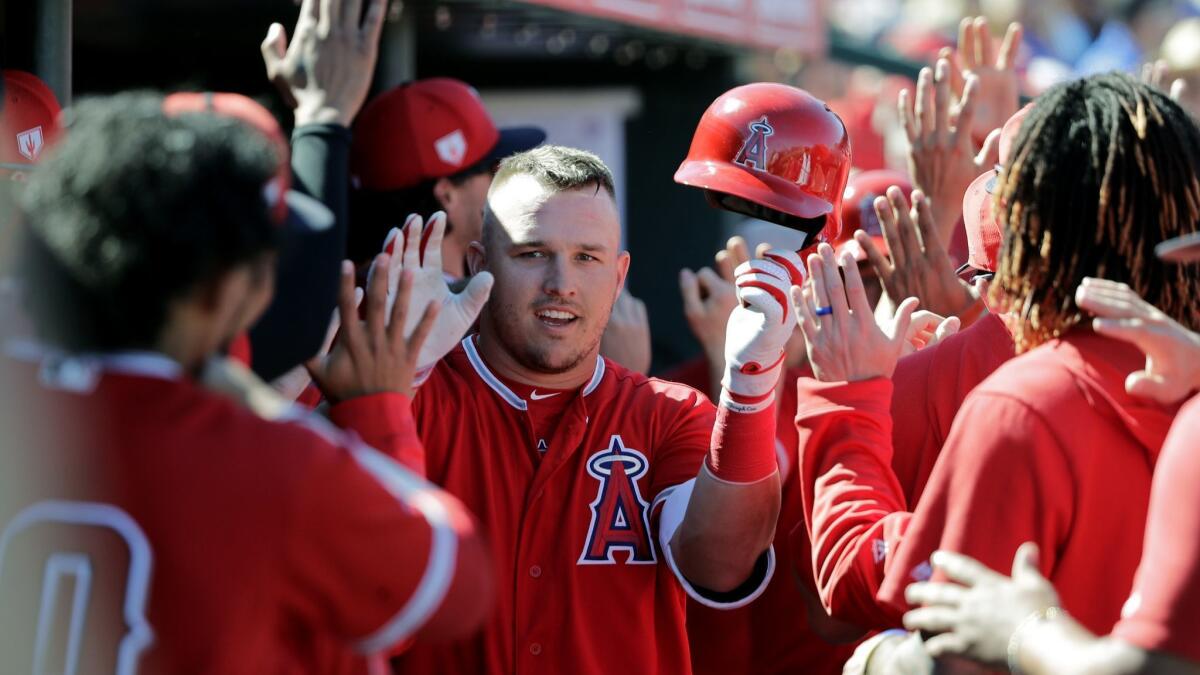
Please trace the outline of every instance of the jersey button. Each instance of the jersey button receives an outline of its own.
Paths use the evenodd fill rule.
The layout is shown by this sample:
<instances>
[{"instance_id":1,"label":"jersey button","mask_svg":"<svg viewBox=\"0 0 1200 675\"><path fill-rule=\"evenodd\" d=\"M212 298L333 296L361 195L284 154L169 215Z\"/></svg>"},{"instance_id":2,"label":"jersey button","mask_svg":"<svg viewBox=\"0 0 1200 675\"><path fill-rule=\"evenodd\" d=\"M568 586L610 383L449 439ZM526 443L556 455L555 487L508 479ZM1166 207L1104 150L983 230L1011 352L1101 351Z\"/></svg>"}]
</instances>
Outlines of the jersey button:
<instances>
[{"instance_id":1,"label":"jersey button","mask_svg":"<svg viewBox=\"0 0 1200 675\"><path fill-rule=\"evenodd\" d=\"M530 576L534 578L539 578L542 574L542 569L539 565L534 565L530 567L529 572Z\"/></svg>"},{"instance_id":2,"label":"jersey button","mask_svg":"<svg viewBox=\"0 0 1200 675\"><path fill-rule=\"evenodd\" d=\"M529 652L534 656L539 656L542 652L542 646L538 643L535 642L530 644L529 648Z\"/></svg>"}]
</instances>

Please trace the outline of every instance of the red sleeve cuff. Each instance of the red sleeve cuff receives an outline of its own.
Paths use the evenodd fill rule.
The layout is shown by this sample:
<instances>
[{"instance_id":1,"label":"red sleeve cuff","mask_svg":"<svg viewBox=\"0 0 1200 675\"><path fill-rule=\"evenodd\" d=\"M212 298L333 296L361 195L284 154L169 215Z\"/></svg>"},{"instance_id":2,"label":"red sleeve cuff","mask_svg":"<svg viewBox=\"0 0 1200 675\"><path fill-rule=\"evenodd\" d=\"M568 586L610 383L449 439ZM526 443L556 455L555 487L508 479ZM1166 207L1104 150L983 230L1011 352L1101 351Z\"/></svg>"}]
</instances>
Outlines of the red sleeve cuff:
<instances>
[{"instance_id":1,"label":"red sleeve cuff","mask_svg":"<svg viewBox=\"0 0 1200 675\"><path fill-rule=\"evenodd\" d=\"M338 427L356 432L365 443L398 461L407 468L421 476L425 476L425 454L418 435L411 409L411 400L406 396L394 391L351 398L334 405L329 409L329 417Z\"/></svg>"},{"instance_id":2,"label":"red sleeve cuff","mask_svg":"<svg viewBox=\"0 0 1200 675\"><path fill-rule=\"evenodd\" d=\"M890 415L893 384L891 379L882 377L852 382L823 382L810 378L802 378L798 380L798 402L797 419L807 418L832 412L853 410L870 413Z\"/></svg>"}]
</instances>

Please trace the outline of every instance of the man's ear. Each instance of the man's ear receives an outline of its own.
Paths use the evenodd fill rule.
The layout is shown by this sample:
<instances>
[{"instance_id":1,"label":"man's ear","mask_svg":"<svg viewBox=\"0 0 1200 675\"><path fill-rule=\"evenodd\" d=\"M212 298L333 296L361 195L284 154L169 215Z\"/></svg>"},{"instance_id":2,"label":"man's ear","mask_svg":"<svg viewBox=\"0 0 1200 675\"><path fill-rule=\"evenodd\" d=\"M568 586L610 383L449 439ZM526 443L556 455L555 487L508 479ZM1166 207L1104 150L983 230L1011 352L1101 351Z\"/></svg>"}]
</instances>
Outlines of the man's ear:
<instances>
[{"instance_id":1,"label":"man's ear","mask_svg":"<svg viewBox=\"0 0 1200 675\"><path fill-rule=\"evenodd\" d=\"M441 206L442 210L448 210L455 196L454 184L447 177L443 177L436 180L433 186L433 194L435 198Z\"/></svg>"},{"instance_id":2,"label":"man's ear","mask_svg":"<svg viewBox=\"0 0 1200 675\"><path fill-rule=\"evenodd\" d=\"M629 268L631 261L631 257L629 251L623 251L619 254L617 263L618 277L617 291L614 297L619 297L624 288Z\"/></svg>"},{"instance_id":3,"label":"man's ear","mask_svg":"<svg viewBox=\"0 0 1200 675\"><path fill-rule=\"evenodd\" d=\"M470 243L467 253L467 258L469 273L472 277L487 268L487 255L482 243L478 241L474 241Z\"/></svg>"}]
</instances>

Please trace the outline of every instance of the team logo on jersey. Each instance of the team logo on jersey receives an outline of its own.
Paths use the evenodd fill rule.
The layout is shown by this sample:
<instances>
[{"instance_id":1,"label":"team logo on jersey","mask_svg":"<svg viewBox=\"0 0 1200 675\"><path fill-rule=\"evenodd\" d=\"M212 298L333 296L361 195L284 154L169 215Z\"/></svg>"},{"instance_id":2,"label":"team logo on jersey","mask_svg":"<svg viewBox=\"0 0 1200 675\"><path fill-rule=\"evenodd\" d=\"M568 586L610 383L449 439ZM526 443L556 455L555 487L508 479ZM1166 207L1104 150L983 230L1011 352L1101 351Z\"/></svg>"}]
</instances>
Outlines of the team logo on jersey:
<instances>
[{"instance_id":1,"label":"team logo on jersey","mask_svg":"<svg viewBox=\"0 0 1200 675\"><path fill-rule=\"evenodd\" d=\"M750 133L733 162L760 171L765 171L767 167L767 137L774 134L774 130L767 117L763 117L749 125Z\"/></svg>"},{"instance_id":2,"label":"team logo on jersey","mask_svg":"<svg viewBox=\"0 0 1200 675\"><path fill-rule=\"evenodd\" d=\"M36 161L44 145L44 140L43 131L41 126L37 126L19 133L16 136L19 154L31 161Z\"/></svg>"},{"instance_id":3,"label":"team logo on jersey","mask_svg":"<svg viewBox=\"0 0 1200 675\"><path fill-rule=\"evenodd\" d=\"M634 449L625 447L620 435L612 435L609 447L592 455L587 462L587 472L599 482L596 498L590 505L592 515L585 546L577 564L617 564L613 551L620 549L627 551L624 564L653 564L657 562L651 538L648 517L649 505L641 496L637 480L647 473L649 462L643 454Z\"/></svg>"}]
</instances>

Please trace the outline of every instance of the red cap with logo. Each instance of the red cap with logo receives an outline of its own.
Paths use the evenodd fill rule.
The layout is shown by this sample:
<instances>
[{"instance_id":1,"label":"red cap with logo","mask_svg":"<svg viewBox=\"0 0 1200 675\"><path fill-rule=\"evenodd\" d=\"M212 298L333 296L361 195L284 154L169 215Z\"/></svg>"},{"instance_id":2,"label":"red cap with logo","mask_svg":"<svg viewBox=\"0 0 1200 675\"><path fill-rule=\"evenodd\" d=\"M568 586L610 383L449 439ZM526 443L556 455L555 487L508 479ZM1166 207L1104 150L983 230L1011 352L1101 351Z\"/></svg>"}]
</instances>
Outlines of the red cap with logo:
<instances>
[{"instance_id":1,"label":"red cap with logo","mask_svg":"<svg viewBox=\"0 0 1200 675\"><path fill-rule=\"evenodd\" d=\"M475 89L461 81L449 78L431 78L407 83L382 93L367 104L356 119L351 155L351 173L358 186L371 190L386 191L409 188L428 180L452 176L487 160L498 161L511 154L533 148L546 138L545 132L533 127L497 128Z\"/></svg>"},{"instance_id":2,"label":"red cap with logo","mask_svg":"<svg viewBox=\"0 0 1200 675\"><path fill-rule=\"evenodd\" d=\"M276 173L264 188L264 197L277 223L291 230L323 230L333 225L334 215L320 201L291 189L290 147L276 119L266 108L249 98L236 93L182 92L169 95L163 100L163 112L170 116L192 113L206 113L238 119L261 133L270 141L278 161Z\"/></svg>"},{"instance_id":3,"label":"red cap with logo","mask_svg":"<svg viewBox=\"0 0 1200 675\"><path fill-rule=\"evenodd\" d=\"M826 104L800 89L779 83L754 83L732 89L714 100L698 123L687 158L674 175L675 182L704 189L712 205L805 231L808 245L819 235L832 241L840 232L840 206L851 165L850 141L843 122Z\"/></svg>"},{"instance_id":4,"label":"red cap with logo","mask_svg":"<svg viewBox=\"0 0 1200 675\"><path fill-rule=\"evenodd\" d=\"M993 196L997 182L998 175L995 169L978 176L968 188L963 199L963 220L968 246L968 258L966 266L980 271L993 272L997 270L1003 231L997 215ZM999 141L999 154L1000 166L1006 165L1010 158L1012 147L1019 133L1022 122L1034 105L1030 103L1022 108L1007 121L1002 129Z\"/></svg>"},{"instance_id":5,"label":"red cap with logo","mask_svg":"<svg viewBox=\"0 0 1200 675\"><path fill-rule=\"evenodd\" d=\"M845 250L851 251L859 262L867 259L866 252L854 237L854 232L861 229L869 235L878 250L888 256L888 248L874 204L875 198L886 195L886 190L891 186L896 185L907 195L911 194L913 188L909 177L903 172L887 169L860 172L850 177L841 206L843 228L841 237L836 241L832 242L838 255Z\"/></svg>"},{"instance_id":6,"label":"red cap with logo","mask_svg":"<svg viewBox=\"0 0 1200 675\"><path fill-rule=\"evenodd\" d=\"M30 73L17 70L3 70L4 98L0 116L0 169L15 171L27 170L38 161L45 149L56 141L61 131L59 116L61 109L55 95L46 83Z\"/></svg>"}]
</instances>

